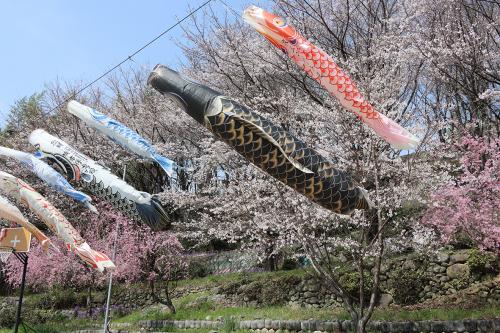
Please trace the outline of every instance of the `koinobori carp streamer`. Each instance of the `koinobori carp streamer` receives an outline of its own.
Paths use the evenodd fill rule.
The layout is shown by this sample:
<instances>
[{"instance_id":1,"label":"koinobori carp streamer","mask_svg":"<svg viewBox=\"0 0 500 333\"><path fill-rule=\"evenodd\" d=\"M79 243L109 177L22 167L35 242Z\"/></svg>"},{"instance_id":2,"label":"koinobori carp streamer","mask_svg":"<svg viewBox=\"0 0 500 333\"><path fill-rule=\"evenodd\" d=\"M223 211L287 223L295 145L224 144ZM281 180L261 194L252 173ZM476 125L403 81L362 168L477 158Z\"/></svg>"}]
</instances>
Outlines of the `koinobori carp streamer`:
<instances>
[{"instance_id":1,"label":"koinobori carp streamer","mask_svg":"<svg viewBox=\"0 0 500 333\"><path fill-rule=\"evenodd\" d=\"M97 210L91 203L92 199L88 195L73 188L73 186L59 173L46 163L35 156L31 154L5 147L0 146L0 155L16 159L21 162L26 166L42 180L57 191L69 196L73 198L73 199L82 203L93 212L97 212Z\"/></svg>"},{"instance_id":2,"label":"koinobori carp streamer","mask_svg":"<svg viewBox=\"0 0 500 333\"><path fill-rule=\"evenodd\" d=\"M148 78L148 83L164 95L176 101L178 105L197 121L206 127L248 160L272 176L324 207L336 213L349 214L355 209L370 209L372 205L365 190L354 183L348 174L335 168L332 163L281 127L265 119L254 112L212 89L185 79L176 72L158 64Z\"/></svg>"},{"instance_id":3,"label":"koinobori carp streamer","mask_svg":"<svg viewBox=\"0 0 500 333\"><path fill-rule=\"evenodd\" d=\"M112 119L105 115L87 106L81 104L73 100L69 102L67 108L68 112L76 116L89 126L95 129L105 135L123 148L143 158L157 162L169 176L172 176L172 170L174 162L167 158L157 153L153 146L136 132L116 120Z\"/></svg>"},{"instance_id":4,"label":"koinobori carp streamer","mask_svg":"<svg viewBox=\"0 0 500 333\"><path fill-rule=\"evenodd\" d=\"M92 249L85 241L78 232L58 210L46 199L29 185L20 179L8 173L0 171L0 189L9 196L14 198L20 204L27 206L41 221L45 223L52 232L65 242L67 249L75 253L80 259L93 268L102 272L106 269L114 269L115 266L108 256Z\"/></svg>"},{"instance_id":5,"label":"koinobori carp streamer","mask_svg":"<svg viewBox=\"0 0 500 333\"><path fill-rule=\"evenodd\" d=\"M51 135L44 130L38 129L30 134L29 141L37 149L39 154L44 157L49 159L60 167L70 180L76 181L91 192L109 202L126 215L138 221L142 221L147 225L154 230L161 230L165 229L170 225L170 221L159 200L151 194L139 191L104 167L61 140Z\"/></svg>"},{"instance_id":6,"label":"koinobori carp streamer","mask_svg":"<svg viewBox=\"0 0 500 333\"><path fill-rule=\"evenodd\" d=\"M365 100L350 77L337 65L332 57L301 35L281 18L255 6L251 6L244 11L243 18L254 28L274 45L283 51L301 68L311 77L318 82L348 110L357 115L365 124L371 128L381 137L391 144L395 149L415 149L419 142L418 138L394 121L375 110L369 102Z\"/></svg>"},{"instance_id":7,"label":"koinobori carp streamer","mask_svg":"<svg viewBox=\"0 0 500 333\"><path fill-rule=\"evenodd\" d=\"M49 238L40 230L34 225L28 221L19 209L15 206L6 198L0 195L0 218L8 221L12 223L12 224L16 224L27 229L37 240L40 244L44 250L47 250L51 242Z\"/></svg>"}]
</instances>

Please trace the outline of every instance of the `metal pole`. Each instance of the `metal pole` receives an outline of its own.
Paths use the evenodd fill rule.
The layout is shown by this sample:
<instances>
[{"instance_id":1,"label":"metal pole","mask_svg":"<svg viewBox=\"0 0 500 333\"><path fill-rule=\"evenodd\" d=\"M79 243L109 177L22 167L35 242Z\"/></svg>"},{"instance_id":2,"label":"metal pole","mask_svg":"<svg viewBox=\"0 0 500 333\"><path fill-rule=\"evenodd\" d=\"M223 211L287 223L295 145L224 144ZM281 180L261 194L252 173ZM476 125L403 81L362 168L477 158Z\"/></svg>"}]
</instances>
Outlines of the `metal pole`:
<instances>
[{"instance_id":1,"label":"metal pole","mask_svg":"<svg viewBox=\"0 0 500 333\"><path fill-rule=\"evenodd\" d=\"M103 331L104 333L108 332L108 327L107 329L109 318L109 310L111 297L112 287L113 277L113 273L111 272L110 271L109 278L107 297L104 324ZM119 226L117 223L115 233L115 237L113 245L112 261L115 262L116 252L116 247L118 236L118 230ZM122 179L125 181L125 179L127 166L125 163Z\"/></svg>"},{"instance_id":2,"label":"metal pole","mask_svg":"<svg viewBox=\"0 0 500 333\"><path fill-rule=\"evenodd\" d=\"M28 255L26 254L19 254L19 256L16 252L16 256L23 264L23 270L21 284L20 293L17 310L16 313L16 321L14 331L14 333L18 333L19 326L21 323L21 316L22 304L25 286L26 278L26 274L28 262Z\"/></svg>"}]
</instances>

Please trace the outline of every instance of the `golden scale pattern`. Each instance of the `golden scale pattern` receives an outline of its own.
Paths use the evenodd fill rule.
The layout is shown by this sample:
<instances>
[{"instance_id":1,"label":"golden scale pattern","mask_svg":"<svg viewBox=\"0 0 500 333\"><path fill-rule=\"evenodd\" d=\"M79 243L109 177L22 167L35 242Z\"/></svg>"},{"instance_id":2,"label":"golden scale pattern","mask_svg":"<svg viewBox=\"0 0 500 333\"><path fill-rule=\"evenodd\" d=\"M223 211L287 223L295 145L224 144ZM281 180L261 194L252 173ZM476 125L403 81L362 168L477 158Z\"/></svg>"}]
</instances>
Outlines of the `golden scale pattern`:
<instances>
[{"instance_id":1,"label":"golden scale pattern","mask_svg":"<svg viewBox=\"0 0 500 333\"><path fill-rule=\"evenodd\" d=\"M212 116L205 116L205 126L234 149L254 164L277 179L324 207L336 213L349 214L355 209L365 209L369 207L360 190L346 173L338 170L327 160L314 150L307 147L305 143L294 137L281 127L275 125L251 111L233 101L220 97L222 101L222 112ZM281 149L271 142L257 127L259 127L279 144ZM302 169L289 160L291 159L304 167ZM307 169L313 172L302 171ZM242 117L245 121L237 119ZM237 116L232 116L231 112Z\"/></svg>"}]
</instances>

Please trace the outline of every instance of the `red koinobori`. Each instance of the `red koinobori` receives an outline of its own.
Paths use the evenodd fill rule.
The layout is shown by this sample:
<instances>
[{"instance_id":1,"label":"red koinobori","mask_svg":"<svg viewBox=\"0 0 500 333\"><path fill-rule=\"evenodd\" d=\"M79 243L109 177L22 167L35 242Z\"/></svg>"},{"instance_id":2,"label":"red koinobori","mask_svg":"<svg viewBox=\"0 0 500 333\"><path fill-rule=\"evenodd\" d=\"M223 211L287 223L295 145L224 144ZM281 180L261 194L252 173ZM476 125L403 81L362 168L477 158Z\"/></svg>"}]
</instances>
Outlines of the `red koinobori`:
<instances>
[{"instance_id":1,"label":"red koinobori","mask_svg":"<svg viewBox=\"0 0 500 333\"><path fill-rule=\"evenodd\" d=\"M364 99L354 83L334 61L332 57L301 35L281 18L255 6L251 6L244 11L243 18L275 46L282 50L300 67L311 77L317 81L348 110L354 113L380 136L397 149L415 149L419 140L407 130L383 114L376 111L371 104Z\"/></svg>"}]
</instances>

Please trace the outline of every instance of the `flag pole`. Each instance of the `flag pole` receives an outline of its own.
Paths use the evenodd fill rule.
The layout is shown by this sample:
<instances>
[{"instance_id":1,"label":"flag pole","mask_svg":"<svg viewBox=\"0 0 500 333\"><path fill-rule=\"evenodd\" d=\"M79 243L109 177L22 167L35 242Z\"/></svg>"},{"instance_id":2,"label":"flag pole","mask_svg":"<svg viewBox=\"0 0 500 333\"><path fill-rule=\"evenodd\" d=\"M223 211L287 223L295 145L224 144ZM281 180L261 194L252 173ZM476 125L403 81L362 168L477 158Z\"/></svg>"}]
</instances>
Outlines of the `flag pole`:
<instances>
[{"instance_id":1,"label":"flag pole","mask_svg":"<svg viewBox=\"0 0 500 333\"><path fill-rule=\"evenodd\" d=\"M113 274L112 270L109 274L109 279L107 296L105 314L104 324L103 331L105 333L109 332L109 327L108 329L109 321L109 315L112 287L113 278ZM115 262L116 256L116 247L118 236L119 228L118 221L116 224L115 236L113 246L112 261ZM125 181L127 166L125 163L122 178L123 181Z\"/></svg>"},{"instance_id":2,"label":"flag pole","mask_svg":"<svg viewBox=\"0 0 500 333\"><path fill-rule=\"evenodd\" d=\"M26 274L28 262L28 256L27 254L15 253L15 254L17 258L23 265L22 279L20 289L20 294L18 302L18 306L16 312L16 318L14 330L14 333L18 333L19 326L21 325L22 321L21 317L22 305L25 287L26 279Z\"/></svg>"}]
</instances>

